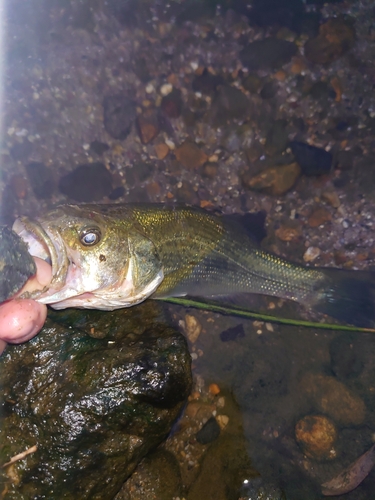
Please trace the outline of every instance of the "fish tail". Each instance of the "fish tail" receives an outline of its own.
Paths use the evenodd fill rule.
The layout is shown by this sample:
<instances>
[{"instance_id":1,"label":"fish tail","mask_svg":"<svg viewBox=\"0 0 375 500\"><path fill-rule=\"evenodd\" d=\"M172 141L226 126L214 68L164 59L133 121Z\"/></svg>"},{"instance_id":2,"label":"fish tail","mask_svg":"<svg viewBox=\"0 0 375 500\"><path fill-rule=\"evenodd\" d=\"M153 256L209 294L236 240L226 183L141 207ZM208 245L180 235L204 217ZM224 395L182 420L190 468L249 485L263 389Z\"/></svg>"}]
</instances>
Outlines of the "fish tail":
<instances>
[{"instance_id":1,"label":"fish tail","mask_svg":"<svg viewBox=\"0 0 375 500\"><path fill-rule=\"evenodd\" d=\"M312 305L313 310L326 314L344 323L351 324L358 327L371 328L375 328L375 273L364 271L352 271L337 269L325 269L321 269L323 274L323 278L316 290L317 294L314 294L316 299Z\"/></svg>"}]
</instances>

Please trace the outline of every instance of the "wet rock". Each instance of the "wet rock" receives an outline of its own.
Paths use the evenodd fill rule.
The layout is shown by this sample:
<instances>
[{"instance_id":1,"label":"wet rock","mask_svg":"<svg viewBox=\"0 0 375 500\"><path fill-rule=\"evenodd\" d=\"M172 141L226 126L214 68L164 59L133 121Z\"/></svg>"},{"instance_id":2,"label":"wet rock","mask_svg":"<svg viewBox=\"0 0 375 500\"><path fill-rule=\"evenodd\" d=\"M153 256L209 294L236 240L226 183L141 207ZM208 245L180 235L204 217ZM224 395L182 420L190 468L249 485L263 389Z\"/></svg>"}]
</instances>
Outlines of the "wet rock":
<instances>
[{"instance_id":1,"label":"wet rock","mask_svg":"<svg viewBox=\"0 0 375 500\"><path fill-rule=\"evenodd\" d=\"M167 144L163 143L161 143L155 145L155 149L156 155L159 160L163 160L168 154L170 150Z\"/></svg>"},{"instance_id":2,"label":"wet rock","mask_svg":"<svg viewBox=\"0 0 375 500\"><path fill-rule=\"evenodd\" d=\"M292 188L300 175L301 169L297 163L292 163L292 164L266 168L266 169L257 175L253 176L247 172L241 176L244 186L250 189L263 192L277 196L283 194Z\"/></svg>"},{"instance_id":3,"label":"wet rock","mask_svg":"<svg viewBox=\"0 0 375 500\"><path fill-rule=\"evenodd\" d=\"M228 126L226 131L222 138L221 143L222 147L231 152L237 152L242 149L246 150L250 148L255 134L254 131L254 127L249 123L245 123L237 127Z\"/></svg>"},{"instance_id":4,"label":"wet rock","mask_svg":"<svg viewBox=\"0 0 375 500\"><path fill-rule=\"evenodd\" d=\"M330 366L333 373L339 378L343 380L354 378L360 375L363 370L365 362L366 347L364 345L358 337L352 334L345 333L332 340L329 347L331 362Z\"/></svg>"},{"instance_id":5,"label":"wet rock","mask_svg":"<svg viewBox=\"0 0 375 500\"><path fill-rule=\"evenodd\" d=\"M194 142L186 141L179 147L175 149L175 154L177 161L181 163L185 168L190 169L196 169L203 166L207 162L208 158L205 152L200 149Z\"/></svg>"},{"instance_id":6,"label":"wet rock","mask_svg":"<svg viewBox=\"0 0 375 500\"><path fill-rule=\"evenodd\" d=\"M224 81L222 77L218 75L214 75L205 68L201 75L195 77L192 83L192 88L194 92L200 92L204 94L213 95L216 91L218 87L224 83Z\"/></svg>"},{"instance_id":7,"label":"wet rock","mask_svg":"<svg viewBox=\"0 0 375 500\"><path fill-rule=\"evenodd\" d=\"M271 37L261 40L257 40L249 44L240 52L239 56L242 63L250 71L255 71L261 69L273 70L278 69L287 63L291 61L292 57L297 53L297 46L292 42L276 38Z\"/></svg>"},{"instance_id":8,"label":"wet rock","mask_svg":"<svg viewBox=\"0 0 375 500\"><path fill-rule=\"evenodd\" d=\"M34 193L36 197L42 199L46 199L52 197L55 189L55 181L53 173L51 169L44 164L40 162L30 162L25 167L29 182Z\"/></svg>"},{"instance_id":9,"label":"wet rock","mask_svg":"<svg viewBox=\"0 0 375 500\"><path fill-rule=\"evenodd\" d=\"M133 123L136 117L136 107L134 101L123 95L106 96L103 101L104 126L109 135L116 139L124 140L130 132Z\"/></svg>"},{"instance_id":10,"label":"wet rock","mask_svg":"<svg viewBox=\"0 0 375 500\"><path fill-rule=\"evenodd\" d=\"M9 180L9 185L17 199L22 199L26 198L28 189L28 183L23 175L19 175L17 174L12 176Z\"/></svg>"},{"instance_id":11,"label":"wet rock","mask_svg":"<svg viewBox=\"0 0 375 500\"><path fill-rule=\"evenodd\" d=\"M147 144L151 142L158 134L160 130L158 117L157 115L157 111L153 109L147 109L141 114L137 116L136 122L138 133L142 143Z\"/></svg>"},{"instance_id":12,"label":"wet rock","mask_svg":"<svg viewBox=\"0 0 375 500\"><path fill-rule=\"evenodd\" d=\"M196 439L200 444L204 445L208 444L212 442L218 438L220 434L220 427L215 417L211 417L203 426L196 435Z\"/></svg>"},{"instance_id":13,"label":"wet rock","mask_svg":"<svg viewBox=\"0 0 375 500\"><path fill-rule=\"evenodd\" d=\"M332 418L336 423L346 426L362 424L365 418L366 407L362 399L340 382L333 377L320 374L308 373L301 379L299 390L302 397L306 399L315 411L321 412Z\"/></svg>"},{"instance_id":14,"label":"wet rock","mask_svg":"<svg viewBox=\"0 0 375 500\"><path fill-rule=\"evenodd\" d=\"M311 87L309 91L309 94L313 99L321 101L325 101L329 99L333 99L337 96L336 95L332 87L328 82L319 80L321 81L319 81L315 82Z\"/></svg>"},{"instance_id":15,"label":"wet rock","mask_svg":"<svg viewBox=\"0 0 375 500\"><path fill-rule=\"evenodd\" d=\"M336 458L337 454L334 448L334 446L337 440L338 434L335 424L330 419L323 415L308 415L299 420L295 427L295 435L298 443L306 455L311 458L317 460L328 460Z\"/></svg>"},{"instance_id":16,"label":"wet rock","mask_svg":"<svg viewBox=\"0 0 375 500\"><path fill-rule=\"evenodd\" d=\"M331 190L327 190L322 193L321 198L331 206L335 208L338 208L341 204L340 198L339 197L336 191Z\"/></svg>"},{"instance_id":17,"label":"wet rock","mask_svg":"<svg viewBox=\"0 0 375 500\"><path fill-rule=\"evenodd\" d=\"M220 333L220 338L222 342L234 341L238 339L236 338L241 338L245 337L245 334L243 324L239 324L234 327L229 328L225 330Z\"/></svg>"},{"instance_id":18,"label":"wet rock","mask_svg":"<svg viewBox=\"0 0 375 500\"><path fill-rule=\"evenodd\" d=\"M354 45L355 39L355 31L352 23L341 18L332 18L320 26L319 32L318 36L307 41L304 47L304 52L307 59L316 64L329 64L336 60L349 50Z\"/></svg>"},{"instance_id":19,"label":"wet rock","mask_svg":"<svg viewBox=\"0 0 375 500\"><path fill-rule=\"evenodd\" d=\"M250 92L254 94L255 94L261 89L262 85L262 80L257 75L253 74L249 74L245 79L243 82L243 87Z\"/></svg>"},{"instance_id":20,"label":"wet rock","mask_svg":"<svg viewBox=\"0 0 375 500\"><path fill-rule=\"evenodd\" d=\"M142 458L165 438L179 413L191 386L190 357L183 335L157 321L158 311L151 302L137 307L109 313L68 310L53 314L39 335L26 344L8 347L1 360L1 390L3 394L3 410L1 414L0 455L2 464L18 453L36 444L37 451L11 467L2 470L2 479L9 500L25 500L31 498L68 498L93 499L113 498Z\"/></svg>"},{"instance_id":21,"label":"wet rock","mask_svg":"<svg viewBox=\"0 0 375 500\"><path fill-rule=\"evenodd\" d=\"M200 471L187 496L187 500L228 500L228 498L238 498L244 480L253 477L258 474L252 467L244 445L244 440L237 437L228 436L222 436L211 445L204 456Z\"/></svg>"},{"instance_id":22,"label":"wet rock","mask_svg":"<svg viewBox=\"0 0 375 500\"><path fill-rule=\"evenodd\" d=\"M233 119L242 120L249 118L250 110L250 102L246 95L239 89L230 85L222 85L219 89L217 94L213 101L209 114L210 121L212 121L213 125L217 127L222 126L226 124Z\"/></svg>"},{"instance_id":23,"label":"wet rock","mask_svg":"<svg viewBox=\"0 0 375 500\"><path fill-rule=\"evenodd\" d=\"M218 169L219 168L217 163L215 162L209 162L205 164L202 169L202 176L209 179L214 179L217 177Z\"/></svg>"},{"instance_id":24,"label":"wet rock","mask_svg":"<svg viewBox=\"0 0 375 500\"><path fill-rule=\"evenodd\" d=\"M288 142L288 138L287 121L283 119L279 119L274 121L267 133L266 140L265 149L268 154L273 155L281 153L286 149Z\"/></svg>"},{"instance_id":25,"label":"wet rock","mask_svg":"<svg viewBox=\"0 0 375 500\"><path fill-rule=\"evenodd\" d=\"M10 149L10 153L13 159L17 161L26 161L30 155L32 151L33 147L31 142L27 139L22 142L17 143L13 145Z\"/></svg>"},{"instance_id":26,"label":"wet rock","mask_svg":"<svg viewBox=\"0 0 375 500\"><path fill-rule=\"evenodd\" d=\"M291 224L287 225L282 224L279 228L277 228L275 232L275 236L281 240L286 242L295 241L299 239L302 233L301 228L300 226L296 224L292 226Z\"/></svg>"},{"instance_id":27,"label":"wet rock","mask_svg":"<svg viewBox=\"0 0 375 500\"><path fill-rule=\"evenodd\" d=\"M312 262L318 258L320 256L321 252L320 248L313 246L309 246L311 247L308 247L303 256L303 260L308 263L308 262Z\"/></svg>"},{"instance_id":28,"label":"wet rock","mask_svg":"<svg viewBox=\"0 0 375 500\"><path fill-rule=\"evenodd\" d=\"M76 201L83 202L91 202L98 201L109 195L112 191L112 177L110 173L103 164L99 162L94 162L96 163L84 164L79 166L72 171L61 178L59 184L59 188L60 192Z\"/></svg>"},{"instance_id":29,"label":"wet rock","mask_svg":"<svg viewBox=\"0 0 375 500\"><path fill-rule=\"evenodd\" d=\"M318 227L322 225L326 222L328 222L332 220L332 216L330 212L326 209L323 207L314 210L310 215L308 219L308 223L310 227Z\"/></svg>"},{"instance_id":30,"label":"wet rock","mask_svg":"<svg viewBox=\"0 0 375 500\"><path fill-rule=\"evenodd\" d=\"M10 229L6 227L0 227L0 303L11 297L22 288L28 279L36 273L36 268L35 263L28 251L28 247L18 235Z\"/></svg>"},{"instance_id":31,"label":"wet rock","mask_svg":"<svg viewBox=\"0 0 375 500\"><path fill-rule=\"evenodd\" d=\"M332 154L322 149L302 142L292 141L289 145L297 162L301 168L302 174L309 176L328 174L331 170L333 159Z\"/></svg>"},{"instance_id":32,"label":"wet rock","mask_svg":"<svg viewBox=\"0 0 375 500\"><path fill-rule=\"evenodd\" d=\"M261 98L266 100L271 99L276 95L278 90L278 86L276 82L272 81L268 81L270 82L266 82L260 92L260 96Z\"/></svg>"},{"instance_id":33,"label":"wet rock","mask_svg":"<svg viewBox=\"0 0 375 500\"><path fill-rule=\"evenodd\" d=\"M114 500L170 500L182 496L181 475L178 462L172 453L162 449L158 450L150 454L140 463L135 471L124 485L116 496Z\"/></svg>"},{"instance_id":34,"label":"wet rock","mask_svg":"<svg viewBox=\"0 0 375 500\"><path fill-rule=\"evenodd\" d=\"M173 88L172 92L162 98L161 105L160 105L162 113L169 118L172 119L178 118L181 115L183 103L181 90Z\"/></svg>"},{"instance_id":35,"label":"wet rock","mask_svg":"<svg viewBox=\"0 0 375 500\"><path fill-rule=\"evenodd\" d=\"M96 140L95 140L90 143L90 151L98 155L98 156L102 156L104 153L110 149L109 145L100 141Z\"/></svg>"}]
</instances>

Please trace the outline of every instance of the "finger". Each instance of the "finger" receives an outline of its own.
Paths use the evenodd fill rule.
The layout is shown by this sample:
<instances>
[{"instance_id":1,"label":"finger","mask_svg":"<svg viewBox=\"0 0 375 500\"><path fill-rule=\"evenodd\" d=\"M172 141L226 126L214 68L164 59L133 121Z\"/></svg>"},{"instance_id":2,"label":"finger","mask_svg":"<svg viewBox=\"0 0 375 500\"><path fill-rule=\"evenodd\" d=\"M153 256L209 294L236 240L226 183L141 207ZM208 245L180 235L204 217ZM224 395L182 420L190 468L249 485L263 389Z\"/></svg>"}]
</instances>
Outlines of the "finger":
<instances>
[{"instance_id":1,"label":"finger","mask_svg":"<svg viewBox=\"0 0 375 500\"><path fill-rule=\"evenodd\" d=\"M30 278L21 290L17 294L17 296L25 292L30 292L43 289L45 286L49 284L52 278L52 270L51 265L39 258L35 257L34 258L37 269L36 274Z\"/></svg>"},{"instance_id":2,"label":"finger","mask_svg":"<svg viewBox=\"0 0 375 500\"><path fill-rule=\"evenodd\" d=\"M36 335L42 327L46 319L47 313L47 307L30 299L15 299L5 303L0 306L0 340L12 343L21 343L30 339Z\"/></svg>"}]
</instances>

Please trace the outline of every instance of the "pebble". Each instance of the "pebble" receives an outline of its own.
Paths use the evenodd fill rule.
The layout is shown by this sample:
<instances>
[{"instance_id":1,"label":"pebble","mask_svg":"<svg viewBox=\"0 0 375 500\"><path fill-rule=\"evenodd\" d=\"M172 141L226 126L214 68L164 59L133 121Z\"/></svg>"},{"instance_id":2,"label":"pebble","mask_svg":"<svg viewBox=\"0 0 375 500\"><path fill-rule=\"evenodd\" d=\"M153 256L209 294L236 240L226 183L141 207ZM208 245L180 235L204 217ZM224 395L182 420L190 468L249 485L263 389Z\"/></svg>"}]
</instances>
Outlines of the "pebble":
<instances>
[{"instance_id":1,"label":"pebble","mask_svg":"<svg viewBox=\"0 0 375 500\"><path fill-rule=\"evenodd\" d=\"M194 315L187 314L185 315L184 326L184 331L188 339L191 343L195 343L197 340L200 334L202 329L201 325Z\"/></svg>"},{"instance_id":2,"label":"pebble","mask_svg":"<svg viewBox=\"0 0 375 500\"><path fill-rule=\"evenodd\" d=\"M324 191L321 196L322 200L326 201L326 202L334 208L338 208L341 204L338 194L334 191Z\"/></svg>"},{"instance_id":3,"label":"pebble","mask_svg":"<svg viewBox=\"0 0 375 500\"><path fill-rule=\"evenodd\" d=\"M211 383L209 387L209 392L213 395L215 396L220 393L220 389L218 385L215 383Z\"/></svg>"},{"instance_id":4,"label":"pebble","mask_svg":"<svg viewBox=\"0 0 375 500\"><path fill-rule=\"evenodd\" d=\"M301 379L299 391L313 407L315 411L323 413L334 420L338 424L345 426L356 425L362 425L365 419L366 407L362 399L334 377L321 374L309 373Z\"/></svg>"},{"instance_id":5,"label":"pebble","mask_svg":"<svg viewBox=\"0 0 375 500\"><path fill-rule=\"evenodd\" d=\"M116 139L124 140L129 135L133 123L136 117L136 106L133 100L121 94L110 96L106 96L103 101L103 116L104 126L109 135Z\"/></svg>"},{"instance_id":6,"label":"pebble","mask_svg":"<svg viewBox=\"0 0 375 500\"><path fill-rule=\"evenodd\" d=\"M194 143L186 141L179 147L175 149L176 158L185 168L190 169L196 169L204 165L208 161L208 156Z\"/></svg>"},{"instance_id":7,"label":"pebble","mask_svg":"<svg viewBox=\"0 0 375 500\"><path fill-rule=\"evenodd\" d=\"M163 160L167 156L169 152L169 148L167 144L165 143L160 143L155 145L155 151L156 155L159 160Z\"/></svg>"},{"instance_id":8,"label":"pebble","mask_svg":"<svg viewBox=\"0 0 375 500\"><path fill-rule=\"evenodd\" d=\"M295 427L295 433L296 439L306 455L316 460L330 460L336 458L337 454L334 448L338 435L337 429L333 421L324 415L308 415L299 420Z\"/></svg>"},{"instance_id":9,"label":"pebble","mask_svg":"<svg viewBox=\"0 0 375 500\"><path fill-rule=\"evenodd\" d=\"M221 430L225 429L226 428L229 422L229 417L226 415L218 415L216 418L217 421L219 425Z\"/></svg>"},{"instance_id":10,"label":"pebble","mask_svg":"<svg viewBox=\"0 0 375 500\"><path fill-rule=\"evenodd\" d=\"M176 119L181 115L183 103L181 90L173 88L173 89L168 95L164 96L162 100L160 105L161 111L164 115L171 119Z\"/></svg>"},{"instance_id":11,"label":"pebble","mask_svg":"<svg viewBox=\"0 0 375 500\"><path fill-rule=\"evenodd\" d=\"M210 417L207 421L199 431L197 432L196 437L197 442L204 445L212 442L218 438L220 434L221 429L215 417Z\"/></svg>"},{"instance_id":12,"label":"pebble","mask_svg":"<svg viewBox=\"0 0 375 500\"><path fill-rule=\"evenodd\" d=\"M297 240L300 236L301 236L302 232L300 227L293 227L282 225L275 231L275 233L276 237L283 241L288 242Z\"/></svg>"},{"instance_id":13,"label":"pebble","mask_svg":"<svg viewBox=\"0 0 375 500\"><path fill-rule=\"evenodd\" d=\"M291 141L289 144L296 161L299 165L303 174L309 176L322 175L330 172L332 165L332 154L326 151L322 148L315 147L305 143L297 141Z\"/></svg>"},{"instance_id":14,"label":"pebble","mask_svg":"<svg viewBox=\"0 0 375 500\"><path fill-rule=\"evenodd\" d=\"M61 178L59 184L59 189L61 193L76 201L83 202L92 202L102 200L105 196L109 196L112 191L112 177L110 173L106 168L105 165L99 162L80 165L71 172Z\"/></svg>"},{"instance_id":15,"label":"pebble","mask_svg":"<svg viewBox=\"0 0 375 500\"><path fill-rule=\"evenodd\" d=\"M328 222L332 220L332 216L330 212L326 209L322 207L317 209L312 212L308 219L308 223L310 227L318 227L322 225L326 222Z\"/></svg>"},{"instance_id":16,"label":"pebble","mask_svg":"<svg viewBox=\"0 0 375 500\"><path fill-rule=\"evenodd\" d=\"M146 110L141 114L137 116L136 122L138 133L141 140L142 144L147 144L151 142L158 134L160 130L158 117L156 110L151 108Z\"/></svg>"},{"instance_id":17,"label":"pebble","mask_svg":"<svg viewBox=\"0 0 375 500\"><path fill-rule=\"evenodd\" d=\"M292 163L292 164L273 167L268 167L256 176L252 176L245 172L241 178L244 186L256 191L259 191L278 196L284 194L292 188L300 175L301 169L297 163Z\"/></svg>"},{"instance_id":18,"label":"pebble","mask_svg":"<svg viewBox=\"0 0 375 500\"><path fill-rule=\"evenodd\" d=\"M306 262L311 262L315 260L320 255L321 251L318 247L310 246L306 251L303 256L303 260Z\"/></svg>"},{"instance_id":19,"label":"pebble","mask_svg":"<svg viewBox=\"0 0 375 500\"><path fill-rule=\"evenodd\" d=\"M167 84L163 84L160 89L160 93L164 96L166 96L172 92L173 90L173 86L169 83L165 83Z\"/></svg>"},{"instance_id":20,"label":"pebble","mask_svg":"<svg viewBox=\"0 0 375 500\"><path fill-rule=\"evenodd\" d=\"M342 18L331 18L320 26L318 36L308 40L305 44L304 49L305 57L310 61L316 64L326 65L331 63L336 60L349 50L353 45L355 41L355 31L352 23L346 21Z\"/></svg>"}]
</instances>

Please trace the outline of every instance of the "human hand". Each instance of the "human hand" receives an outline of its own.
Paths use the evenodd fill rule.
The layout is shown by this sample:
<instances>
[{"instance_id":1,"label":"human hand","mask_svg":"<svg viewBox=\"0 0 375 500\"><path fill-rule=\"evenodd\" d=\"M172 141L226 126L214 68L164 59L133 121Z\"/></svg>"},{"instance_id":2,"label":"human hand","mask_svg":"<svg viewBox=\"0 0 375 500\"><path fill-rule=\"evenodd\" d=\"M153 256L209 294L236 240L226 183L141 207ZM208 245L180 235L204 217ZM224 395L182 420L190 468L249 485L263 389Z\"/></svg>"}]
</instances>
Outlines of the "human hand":
<instances>
[{"instance_id":1,"label":"human hand","mask_svg":"<svg viewBox=\"0 0 375 500\"><path fill-rule=\"evenodd\" d=\"M52 269L50 265L41 259L35 258L37 270L36 274L30 278L22 289L12 299L0 304L0 355L6 347L6 342L13 343L22 343L34 337L41 329L45 321L47 313L47 307L31 299L18 299L19 295L27 291L32 291L42 289L51 281L52 275Z\"/></svg>"}]
</instances>

